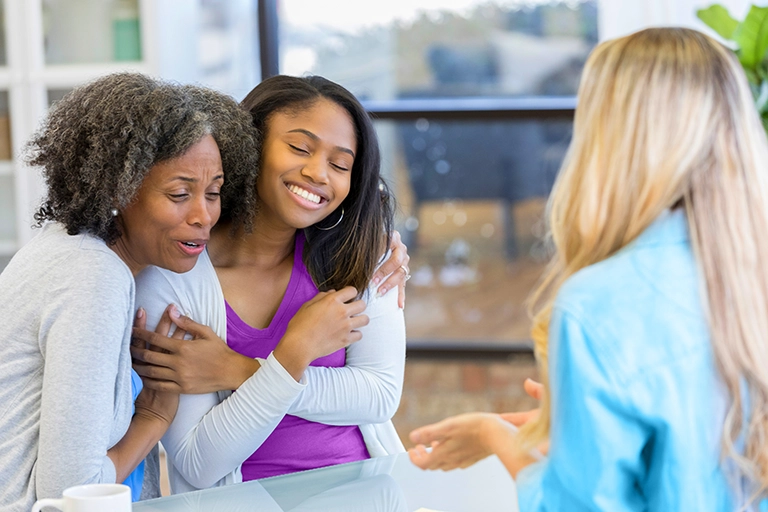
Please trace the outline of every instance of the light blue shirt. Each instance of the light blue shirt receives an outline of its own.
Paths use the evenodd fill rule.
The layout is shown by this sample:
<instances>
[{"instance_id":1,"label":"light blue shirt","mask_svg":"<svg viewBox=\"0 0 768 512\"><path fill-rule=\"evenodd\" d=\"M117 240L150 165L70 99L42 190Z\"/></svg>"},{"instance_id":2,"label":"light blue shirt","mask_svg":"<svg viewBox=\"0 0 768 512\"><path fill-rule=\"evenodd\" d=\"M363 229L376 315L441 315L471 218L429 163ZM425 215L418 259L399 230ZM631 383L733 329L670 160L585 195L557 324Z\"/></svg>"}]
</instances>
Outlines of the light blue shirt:
<instances>
[{"instance_id":1,"label":"light blue shirt","mask_svg":"<svg viewBox=\"0 0 768 512\"><path fill-rule=\"evenodd\" d=\"M517 480L520 512L547 511L665 511L735 511L748 491L748 484L731 479L730 463L721 463L721 433L728 402L715 366L697 268L689 239L686 218L681 210L665 213L632 243L608 259L581 270L566 281L557 295L550 324L550 378L552 409L549 457L519 472Z\"/></svg>"},{"instance_id":2,"label":"light blue shirt","mask_svg":"<svg viewBox=\"0 0 768 512\"><path fill-rule=\"evenodd\" d=\"M143 484L144 477L145 461L142 461L122 483L130 487L132 496L132 501L135 502L140 500ZM134 404L143 387L143 383L139 375L131 368L132 390L132 399ZM132 410L135 414L135 405Z\"/></svg>"}]
</instances>

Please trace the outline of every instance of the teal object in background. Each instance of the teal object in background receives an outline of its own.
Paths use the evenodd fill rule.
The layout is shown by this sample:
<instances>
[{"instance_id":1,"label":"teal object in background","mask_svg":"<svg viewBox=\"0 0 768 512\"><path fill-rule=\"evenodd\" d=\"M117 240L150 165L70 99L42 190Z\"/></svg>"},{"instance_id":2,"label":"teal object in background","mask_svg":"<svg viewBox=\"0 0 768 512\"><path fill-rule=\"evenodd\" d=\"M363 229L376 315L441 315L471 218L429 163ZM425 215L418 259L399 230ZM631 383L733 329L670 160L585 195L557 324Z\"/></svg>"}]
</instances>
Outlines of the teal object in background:
<instances>
[{"instance_id":1,"label":"teal object in background","mask_svg":"<svg viewBox=\"0 0 768 512\"><path fill-rule=\"evenodd\" d=\"M113 20L114 61L137 61L141 60L140 25L138 6L136 0L119 0L114 11Z\"/></svg>"}]
</instances>

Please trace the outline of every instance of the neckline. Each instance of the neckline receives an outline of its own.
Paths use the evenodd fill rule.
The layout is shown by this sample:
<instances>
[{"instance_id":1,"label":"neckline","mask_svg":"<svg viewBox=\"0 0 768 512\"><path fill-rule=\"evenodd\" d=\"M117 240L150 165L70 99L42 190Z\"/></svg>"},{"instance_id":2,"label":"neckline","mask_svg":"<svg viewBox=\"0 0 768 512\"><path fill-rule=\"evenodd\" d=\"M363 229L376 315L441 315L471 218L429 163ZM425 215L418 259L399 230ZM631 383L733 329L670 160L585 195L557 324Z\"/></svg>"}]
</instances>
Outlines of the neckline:
<instances>
[{"instance_id":1,"label":"neckline","mask_svg":"<svg viewBox=\"0 0 768 512\"><path fill-rule=\"evenodd\" d=\"M225 299L225 305L228 319L230 316L237 321L232 327L243 332L252 334L257 333L269 334L280 324L282 319L285 315L285 311L293 296L298 286L299 276L298 268L302 264L303 258L304 237L302 232L298 231L295 238L293 263L289 280L282 299L275 313L267 326L263 328L258 328L251 325L244 321Z\"/></svg>"}]
</instances>

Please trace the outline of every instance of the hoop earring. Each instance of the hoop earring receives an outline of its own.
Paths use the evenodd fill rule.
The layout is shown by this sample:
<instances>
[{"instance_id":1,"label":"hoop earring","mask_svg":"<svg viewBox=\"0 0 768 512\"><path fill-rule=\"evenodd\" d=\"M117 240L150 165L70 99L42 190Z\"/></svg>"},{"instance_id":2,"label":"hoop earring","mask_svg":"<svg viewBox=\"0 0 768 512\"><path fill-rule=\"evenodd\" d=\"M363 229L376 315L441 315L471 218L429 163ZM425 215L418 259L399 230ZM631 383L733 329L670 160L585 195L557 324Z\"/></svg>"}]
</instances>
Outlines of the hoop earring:
<instances>
[{"instance_id":1,"label":"hoop earring","mask_svg":"<svg viewBox=\"0 0 768 512\"><path fill-rule=\"evenodd\" d=\"M342 220L344 216L344 208L342 205L341 210L341 214L339 218L336 223L329 227L324 228L317 225L314 226L318 229L325 231L333 229L339 225Z\"/></svg>"}]
</instances>

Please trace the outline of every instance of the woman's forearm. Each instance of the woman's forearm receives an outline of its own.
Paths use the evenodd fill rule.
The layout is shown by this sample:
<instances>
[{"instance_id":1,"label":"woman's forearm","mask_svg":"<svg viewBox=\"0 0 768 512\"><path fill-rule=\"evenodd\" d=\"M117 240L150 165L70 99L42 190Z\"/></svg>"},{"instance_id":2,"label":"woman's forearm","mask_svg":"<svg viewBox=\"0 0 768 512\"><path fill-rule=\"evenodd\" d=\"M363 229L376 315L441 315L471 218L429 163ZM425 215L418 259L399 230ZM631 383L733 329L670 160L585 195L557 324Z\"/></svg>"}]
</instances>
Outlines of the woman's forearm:
<instances>
[{"instance_id":1,"label":"woman's forearm","mask_svg":"<svg viewBox=\"0 0 768 512\"><path fill-rule=\"evenodd\" d=\"M197 488L206 488L215 484L236 468L263 443L286 413L288 408L305 386L292 378L273 358L267 358L264 366L250 377L237 391L220 404L215 394L183 395L175 419L162 441L174 466L188 483Z\"/></svg>"},{"instance_id":2,"label":"woman's forearm","mask_svg":"<svg viewBox=\"0 0 768 512\"><path fill-rule=\"evenodd\" d=\"M115 466L117 483L123 482L130 474L146 457L155 445L159 442L169 425L168 421L138 412L134 416L126 433L118 443L107 451L107 455Z\"/></svg>"}]
</instances>

